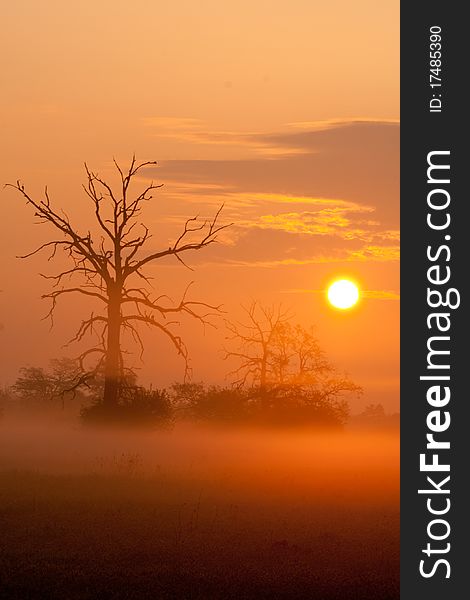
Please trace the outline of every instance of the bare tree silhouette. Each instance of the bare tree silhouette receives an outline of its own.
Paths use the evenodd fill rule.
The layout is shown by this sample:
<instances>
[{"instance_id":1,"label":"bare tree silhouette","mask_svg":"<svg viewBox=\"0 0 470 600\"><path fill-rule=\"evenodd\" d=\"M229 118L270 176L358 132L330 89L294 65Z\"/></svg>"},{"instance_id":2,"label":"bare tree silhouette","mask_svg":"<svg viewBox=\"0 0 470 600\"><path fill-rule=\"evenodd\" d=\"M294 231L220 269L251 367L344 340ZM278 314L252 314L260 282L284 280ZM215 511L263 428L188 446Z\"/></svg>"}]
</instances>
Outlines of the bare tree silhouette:
<instances>
[{"instance_id":1,"label":"bare tree silhouette","mask_svg":"<svg viewBox=\"0 0 470 600\"><path fill-rule=\"evenodd\" d=\"M239 387L250 385L255 388L262 399L268 404L277 398L296 395L317 403L332 402L345 393L361 393L361 388L346 375L338 372L325 355L312 328L307 328L290 323L293 317L291 312L280 305L264 306L257 302L253 302L247 307L242 307L247 317L245 323L226 321L226 326L229 332L227 339L234 345L235 349L225 351L224 360L233 359L240 364L228 374L233 384Z\"/></svg>"},{"instance_id":2,"label":"bare tree silhouette","mask_svg":"<svg viewBox=\"0 0 470 600\"><path fill-rule=\"evenodd\" d=\"M71 263L70 267L55 275L42 277L53 281L53 290L42 297L52 301L48 314L53 324L54 312L58 301L63 295L80 294L98 300L104 308L104 314L93 314L87 319L82 321L72 341L81 341L87 334L94 333L98 336L98 344L84 351L78 358L82 373L74 385L82 385L91 377L104 368L105 378L103 404L111 408L118 403L120 385L125 373L121 340L122 331L128 331L143 352L143 345L138 328L142 324L155 329L167 336L185 363L185 376L188 372L188 351L183 339L173 331L172 326L179 323L170 317L186 314L206 325L211 316L220 312L220 306L188 299L189 285L180 301L175 304L164 294L155 298L151 297L149 277L144 273L146 265L172 255L184 266L186 253L199 250L215 242L219 232L230 225L219 225L221 206L210 221L200 221L197 216L188 219L176 241L167 248L144 254L144 250L151 237L149 230L139 219L144 202L151 200L153 191L163 186L152 182L139 193L130 196L130 185L145 167L157 164L153 161L138 163L134 155L126 172L114 161L119 177L119 185L115 189L85 164L87 181L83 188L91 202L99 235L80 231L63 211L53 207L46 187L43 199L37 200L27 193L23 183L7 184L17 190L34 210L39 223L52 225L61 237L47 242L20 258L27 258L44 250L51 249L50 261L60 249L64 251ZM92 355L98 355L98 359L93 369L87 368L86 363ZM64 286L64 281L70 281L70 285Z\"/></svg>"},{"instance_id":3,"label":"bare tree silhouette","mask_svg":"<svg viewBox=\"0 0 470 600\"><path fill-rule=\"evenodd\" d=\"M238 347L234 350L225 350L224 360L236 359L241 363L238 367L229 373L229 377L233 377L235 385L244 385L248 383L264 388L273 380L273 366L271 361L276 340L282 327L292 318L292 314L281 306L274 306L266 307L254 301L247 307L241 306L247 318L245 323L226 321L226 326L229 332L227 339Z\"/></svg>"},{"instance_id":4,"label":"bare tree silhouette","mask_svg":"<svg viewBox=\"0 0 470 600\"><path fill-rule=\"evenodd\" d=\"M313 327L305 328L298 324L294 325L288 321L277 326L273 340L270 360L275 381L281 384L289 384L304 385L316 383L326 375L332 372L333 368L320 345L319 341L315 334Z\"/></svg>"}]
</instances>

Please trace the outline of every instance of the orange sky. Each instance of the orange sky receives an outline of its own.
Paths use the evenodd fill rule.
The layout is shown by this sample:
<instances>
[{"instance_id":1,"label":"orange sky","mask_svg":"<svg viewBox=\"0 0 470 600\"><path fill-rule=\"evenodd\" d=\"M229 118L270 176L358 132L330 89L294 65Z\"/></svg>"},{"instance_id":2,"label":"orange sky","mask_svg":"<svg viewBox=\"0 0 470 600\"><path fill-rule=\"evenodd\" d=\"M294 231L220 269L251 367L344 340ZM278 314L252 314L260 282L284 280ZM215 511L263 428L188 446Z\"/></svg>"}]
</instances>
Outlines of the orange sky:
<instances>
[{"instance_id":1,"label":"orange sky","mask_svg":"<svg viewBox=\"0 0 470 600\"><path fill-rule=\"evenodd\" d=\"M361 403L382 401L390 411L398 408L399 278L398 248L399 174L399 2L333 0L327 3L304 0L261 2L180 1L86 1L72 4L56 1L18 0L2 8L2 91L0 102L2 181L21 179L37 194L47 182L54 202L83 224L89 205L81 191L84 160L108 177L112 156L125 163L134 151L142 160L159 160L158 168L147 174L166 184L147 211L146 220L164 247L177 230L174 218L210 214L225 201L224 219L235 223L221 244L193 257L194 274L172 263L150 267L159 289L176 295L194 278L196 297L223 303L230 315L238 315L238 304L254 298L293 306L299 322L316 325L318 336L336 364L364 386L366 394ZM32 214L10 190L2 191L3 215L0 239L2 258L1 383L12 383L20 365L46 363L48 358L68 353L60 347L74 333L79 316L87 317L90 306L65 304L53 332L40 318L48 309L39 299L48 284L36 275L39 270L54 272L40 260L19 261L14 258L48 237L46 228L32 226ZM224 330L203 332L192 323L184 323L195 378L222 381L226 366L221 359ZM147 349L141 369L142 380L160 385L182 377L182 366L164 340L147 336ZM342 315L327 306L321 291L336 274L355 277L367 293L356 310Z\"/></svg>"}]
</instances>

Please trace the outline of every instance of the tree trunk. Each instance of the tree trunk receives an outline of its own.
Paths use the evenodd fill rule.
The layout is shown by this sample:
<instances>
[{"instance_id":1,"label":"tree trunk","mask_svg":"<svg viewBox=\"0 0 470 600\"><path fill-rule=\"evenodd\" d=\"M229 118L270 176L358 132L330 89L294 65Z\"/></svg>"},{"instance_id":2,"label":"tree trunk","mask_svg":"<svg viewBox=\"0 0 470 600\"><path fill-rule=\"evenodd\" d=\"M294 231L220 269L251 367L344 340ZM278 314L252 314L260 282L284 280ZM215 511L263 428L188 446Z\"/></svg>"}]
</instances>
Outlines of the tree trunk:
<instances>
[{"instance_id":1,"label":"tree trunk","mask_svg":"<svg viewBox=\"0 0 470 600\"><path fill-rule=\"evenodd\" d=\"M260 388L265 388L266 386L267 374L267 349L265 345L263 345L263 354L261 359L260 376Z\"/></svg>"},{"instance_id":2,"label":"tree trunk","mask_svg":"<svg viewBox=\"0 0 470 600\"><path fill-rule=\"evenodd\" d=\"M263 354L261 362L260 375L260 387L259 391L260 395L260 400L262 408L265 409L269 408L269 402L267 390L267 364L268 354L267 347L263 345Z\"/></svg>"},{"instance_id":3,"label":"tree trunk","mask_svg":"<svg viewBox=\"0 0 470 600\"><path fill-rule=\"evenodd\" d=\"M107 349L105 363L105 378L103 404L108 407L112 408L117 406L118 402L121 371L120 366L120 341L121 319L121 293L114 291L109 293L107 333Z\"/></svg>"}]
</instances>

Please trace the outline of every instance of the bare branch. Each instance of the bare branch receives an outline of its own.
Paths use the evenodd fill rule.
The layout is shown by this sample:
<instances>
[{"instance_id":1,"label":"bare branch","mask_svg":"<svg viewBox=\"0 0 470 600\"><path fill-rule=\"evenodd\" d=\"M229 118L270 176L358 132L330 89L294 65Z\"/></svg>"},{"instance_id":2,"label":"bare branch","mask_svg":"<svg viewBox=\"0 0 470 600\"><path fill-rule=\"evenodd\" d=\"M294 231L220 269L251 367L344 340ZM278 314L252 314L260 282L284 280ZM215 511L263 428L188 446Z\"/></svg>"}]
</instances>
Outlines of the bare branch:
<instances>
[{"instance_id":1,"label":"bare branch","mask_svg":"<svg viewBox=\"0 0 470 600\"><path fill-rule=\"evenodd\" d=\"M149 255L133 264L130 261L126 266L126 270L130 273L134 272L150 262L164 257L173 255L178 257L182 253L191 250L199 250L215 242L217 238L217 234L221 231L231 226L233 224L218 225L218 219L223 208L223 204L218 210L211 222L204 221L203 223L192 228L190 224L198 220L196 216L187 220L183 231L174 244L167 249ZM197 242L190 242L182 244L188 235L194 232L206 230L201 240Z\"/></svg>"},{"instance_id":2,"label":"bare branch","mask_svg":"<svg viewBox=\"0 0 470 600\"><path fill-rule=\"evenodd\" d=\"M179 323L171 319L171 315L187 315L204 325L215 326L210 320L222 312L222 306L188 298L189 283L180 301L175 303L164 293L153 298L146 287L140 288L130 278L138 279L150 287L151 278L145 272L145 265L166 256L174 256L185 267L192 270L186 261L184 253L201 249L215 242L219 233L228 227L219 223L222 205L211 220L201 221L196 217L189 217L173 244L167 249L141 256L151 236L149 228L138 220L145 203L153 198L152 193L163 185L151 181L138 193L130 195L131 182L147 167L157 165L155 161L137 162L134 154L128 168L124 169L113 159L121 183L115 188L85 163L86 180L82 189L92 203L97 234L90 229L84 233L77 228L63 210L54 208L47 187L42 198L37 199L30 195L19 181L9 185L17 190L31 207L40 224L49 223L59 235L51 241L46 242L21 258L28 258L44 250L51 250L48 260L53 260L60 248L71 263L57 274L42 274L42 278L52 281L52 291L41 296L52 303L45 318L50 318L52 327L58 300L63 296L79 294L104 303L107 310L105 315L94 315L82 321L75 335L68 343L79 342L90 333L98 335L99 345L84 351L79 359L82 370L86 359L100 355L99 364L105 363L105 397L111 386L116 391L116 379L121 378L126 368L123 362L123 350L120 346L120 332L127 331L139 348L142 356L143 344L137 327L144 324L160 330L171 340L179 355L183 356L185 363L185 377L189 374L188 351L181 337L168 328ZM124 308L132 305L136 314L124 314ZM63 288L62 283L74 280Z\"/></svg>"}]
</instances>

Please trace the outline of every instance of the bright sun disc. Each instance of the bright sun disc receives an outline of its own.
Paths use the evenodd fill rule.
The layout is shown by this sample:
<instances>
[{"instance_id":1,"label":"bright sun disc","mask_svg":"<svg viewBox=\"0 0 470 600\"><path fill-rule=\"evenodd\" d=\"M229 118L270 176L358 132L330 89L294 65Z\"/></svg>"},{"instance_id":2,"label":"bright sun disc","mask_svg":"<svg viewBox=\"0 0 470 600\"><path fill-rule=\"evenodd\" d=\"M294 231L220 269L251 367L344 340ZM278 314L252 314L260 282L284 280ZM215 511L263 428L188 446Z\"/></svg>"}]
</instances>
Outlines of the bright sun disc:
<instances>
[{"instance_id":1,"label":"bright sun disc","mask_svg":"<svg viewBox=\"0 0 470 600\"><path fill-rule=\"evenodd\" d=\"M356 304L359 298L359 291L357 286L352 281L345 279L335 281L330 286L327 293L329 302L335 307L341 309L346 309L350 308Z\"/></svg>"}]
</instances>

